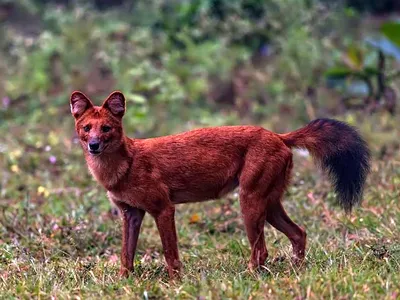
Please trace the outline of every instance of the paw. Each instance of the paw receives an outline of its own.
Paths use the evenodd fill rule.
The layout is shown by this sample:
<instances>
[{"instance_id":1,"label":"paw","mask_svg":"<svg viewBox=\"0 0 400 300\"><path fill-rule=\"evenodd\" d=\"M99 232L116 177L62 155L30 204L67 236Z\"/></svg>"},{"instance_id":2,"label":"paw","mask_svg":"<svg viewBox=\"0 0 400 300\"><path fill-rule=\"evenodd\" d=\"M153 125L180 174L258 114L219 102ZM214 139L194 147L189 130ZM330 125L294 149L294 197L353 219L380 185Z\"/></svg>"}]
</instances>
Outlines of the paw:
<instances>
[{"instance_id":1,"label":"paw","mask_svg":"<svg viewBox=\"0 0 400 300\"><path fill-rule=\"evenodd\" d=\"M119 276L122 278L127 278L129 277L131 272L133 271L131 269L131 271L125 268L121 267L120 271L119 272Z\"/></svg>"},{"instance_id":2,"label":"paw","mask_svg":"<svg viewBox=\"0 0 400 300\"><path fill-rule=\"evenodd\" d=\"M294 255L292 258L292 262L296 267L300 267L304 265L304 256L300 255Z\"/></svg>"},{"instance_id":3,"label":"paw","mask_svg":"<svg viewBox=\"0 0 400 300\"><path fill-rule=\"evenodd\" d=\"M264 266L268 257L268 253L266 252L258 252L257 255L252 255L252 256L248 264L248 267L252 272L257 270L261 269L262 266Z\"/></svg>"},{"instance_id":4,"label":"paw","mask_svg":"<svg viewBox=\"0 0 400 300\"><path fill-rule=\"evenodd\" d=\"M181 271L179 270L172 270L168 269L168 273L170 281L177 281L181 280Z\"/></svg>"},{"instance_id":5,"label":"paw","mask_svg":"<svg viewBox=\"0 0 400 300\"><path fill-rule=\"evenodd\" d=\"M251 273L255 273L261 271L263 266L265 265L265 263L255 262L249 262L248 264L248 268L250 272Z\"/></svg>"},{"instance_id":6,"label":"paw","mask_svg":"<svg viewBox=\"0 0 400 300\"><path fill-rule=\"evenodd\" d=\"M182 263L179 261L173 261L175 262L171 265L173 266L168 266L168 273L171 280L180 280L181 278Z\"/></svg>"},{"instance_id":7,"label":"paw","mask_svg":"<svg viewBox=\"0 0 400 300\"><path fill-rule=\"evenodd\" d=\"M254 272L259 268L259 264L253 262L249 262L248 265L248 269L251 271L249 272Z\"/></svg>"}]
</instances>

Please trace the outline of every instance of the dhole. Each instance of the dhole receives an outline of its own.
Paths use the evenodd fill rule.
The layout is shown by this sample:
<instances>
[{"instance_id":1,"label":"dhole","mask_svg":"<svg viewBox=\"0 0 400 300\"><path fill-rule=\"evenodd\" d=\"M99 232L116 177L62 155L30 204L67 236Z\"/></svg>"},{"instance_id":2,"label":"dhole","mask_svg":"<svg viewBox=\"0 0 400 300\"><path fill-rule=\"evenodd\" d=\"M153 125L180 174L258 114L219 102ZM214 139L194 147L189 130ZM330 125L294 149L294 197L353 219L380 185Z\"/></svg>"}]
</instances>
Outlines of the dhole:
<instances>
[{"instance_id":1,"label":"dhole","mask_svg":"<svg viewBox=\"0 0 400 300\"><path fill-rule=\"evenodd\" d=\"M294 260L299 263L304 259L306 243L306 232L289 218L281 203L282 197L288 186L293 165L291 147L306 148L323 169L327 171L333 184L339 204L348 212L361 201L363 188L369 169L370 154L366 144L356 131L345 123L330 119L316 119L301 129L285 134L277 134L256 126L228 126L198 129L175 135L146 139L130 139L123 132L122 121L125 111L125 99L123 94L117 91L110 94L101 107L95 106L82 92L74 91L70 99L71 110L75 120L75 124L90 172L108 190L108 197L121 211L123 222L121 265L120 275L127 276L133 269L133 261L142 220L146 212L154 217L161 239L170 278L180 271L181 265L179 257L174 216L176 203L199 202L221 197L240 186L240 205L251 250L249 267L254 268L263 264L268 256L264 238L264 225L266 221L287 236L292 243Z\"/></svg>"}]
</instances>

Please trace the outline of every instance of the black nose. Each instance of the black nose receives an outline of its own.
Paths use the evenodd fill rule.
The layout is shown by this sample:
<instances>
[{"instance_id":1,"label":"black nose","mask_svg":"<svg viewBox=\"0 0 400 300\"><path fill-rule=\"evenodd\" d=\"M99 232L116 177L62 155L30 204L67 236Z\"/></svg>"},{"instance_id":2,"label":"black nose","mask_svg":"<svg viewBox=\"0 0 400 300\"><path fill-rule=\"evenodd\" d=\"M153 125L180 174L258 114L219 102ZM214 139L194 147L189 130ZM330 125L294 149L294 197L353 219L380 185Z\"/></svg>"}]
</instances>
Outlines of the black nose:
<instances>
[{"instance_id":1,"label":"black nose","mask_svg":"<svg viewBox=\"0 0 400 300\"><path fill-rule=\"evenodd\" d=\"M98 142L89 142L89 149L93 151L95 151L99 149L100 143Z\"/></svg>"}]
</instances>

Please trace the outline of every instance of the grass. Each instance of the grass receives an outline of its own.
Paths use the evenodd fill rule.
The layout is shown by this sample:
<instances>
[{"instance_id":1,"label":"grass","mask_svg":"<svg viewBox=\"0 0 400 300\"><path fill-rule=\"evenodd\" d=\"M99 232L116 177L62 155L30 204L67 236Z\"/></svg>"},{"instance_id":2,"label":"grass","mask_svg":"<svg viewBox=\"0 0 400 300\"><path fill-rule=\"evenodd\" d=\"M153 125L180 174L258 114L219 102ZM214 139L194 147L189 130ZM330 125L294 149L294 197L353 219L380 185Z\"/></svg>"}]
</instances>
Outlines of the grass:
<instances>
[{"instance_id":1,"label":"grass","mask_svg":"<svg viewBox=\"0 0 400 300\"><path fill-rule=\"evenodd\" d=\"M318 89L316 115L331 116L340 113L339 96L322 87L323 73L328 65L332 65L344 40L358 42L351 32L356 29L349 25L340 12L332 13L292 0L267 2L278 10L265 21L279 32L270 32L272 45L282 49L268 58L268 64L253 71L252 84L241 95L252 100L249 117L240 120L233 107L223 109L211 101L208 88L220 85L218 80L210 83L209 74L223 80L237 62L246 61L251 52L226 42L237 39L237 27L248 24L247 17L228 19L225 25L214 28L207 22L192 32L185 28L178 36L181 43L200 33L207 37L210 29L213 39L185 48L171 44L164 32L155 38L147 27L165 19L158 13L145 22L145 26L130 26L148 14L129 12L125 19L119 11L117 24L113 12L106 14L88 9L63 10L56 7L47 9L42 34L33 39L13 29L12 21L0 28L2 49L0 63L0 220L0 299L157 299L161 298L196 299L350 299L396 299L400 297L400 204L400 119L381 112L369 117L348 112L337 117L358 126L370 144L373 154L373 165L362 206L347 216L335 206L331 185L304 152L295 152L295 165L292 184L285 197L284 205L293 220L307 229L308 239L306 262L302 268L295 268L290 262L291 247L285 236L266 224L265 231L269 257L265 267L252 274L247 268L250 250L242 222L236 194L212 203L178 205L176 216L180 252L184 267L181 281L170 282L165 269L160 239L153 220L146 215L140 236L133 277L126 279L118 278L121 237L121 221L113 214L105 192L89 175L81 150L74 136L67 96L73 89L92 90L88 95L95 97L120 89L129 96L125 125L130 136L159 135L210 125L258 123L271 130L282 132L295 129L311 116L304 92L311 84ZM102 78L98 76L104 68L114 76ZM21 27L32 29L29 18ZM250 31L259 31L258 23ZM97 63L103 67L90 69ZM227 32L217 33L222 27Z\"/></svg>"},{"instance_id":2,"label":"grass","mask_svg":"<svg viewBox=\"0 0 400 300\"><path fill-rule=\"evenodd\" d=\"M236 193L220 201L177 206L176 219L181 257L184 264L182 281L170 282L165 269L160 239L153 220L146 215L135 260L135 273L130 279L120 279L118 275L120 244L120 219L112 214L105 192L88 174L81 150L72 136L73 126L69 117L62 119L57 126L47 127L44 122L22 126L1 125L2 137L0 144L0 298L87 299L99 298L120 299L142 298L147 299L169 298L188 299L294 299L349 299L397 299L400 295L400 207L398 202L400 194L400 157L398 140L400 121L385 114L378 114L363 122L357 123L373 149L373 167L362 206L347 216L335 206L331 187L309 157L296 151L293 183L285 197L284 204L290 216L308 231L308 245L305 265L301 268L294 267L290 261L291 248L286 237L268 225L265 226L269 256L266 266L258 272L252 273L246 269L250 251L242 222ZM268 123L266 127L273 128L278 124Z\"/></svg>"}]
</instances>

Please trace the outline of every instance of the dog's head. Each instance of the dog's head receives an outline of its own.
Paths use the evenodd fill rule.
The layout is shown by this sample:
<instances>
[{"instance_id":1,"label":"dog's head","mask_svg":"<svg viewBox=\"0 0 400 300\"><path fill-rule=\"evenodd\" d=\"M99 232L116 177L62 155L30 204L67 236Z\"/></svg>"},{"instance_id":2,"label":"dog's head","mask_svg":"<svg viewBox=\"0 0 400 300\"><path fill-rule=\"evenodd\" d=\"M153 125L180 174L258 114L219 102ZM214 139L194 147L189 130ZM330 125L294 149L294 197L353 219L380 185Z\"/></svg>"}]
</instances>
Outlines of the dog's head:
<instances>
[{"instance_id":1,"label":"dog's head","mask_svg":"<svg viewBox=\"0 0 400 300\"><path fill-rule=\"evenodd\" d=\"M77 91L72 93L70 100L71 112L75 119L75 125L76 131L80 139L81 144L85 152L92 156L99 156L105 153L111 153L120 148L124 138L122 124L122 119L125 112L125 97L121 92L117 91L110 94L101 106L94 106L90 99L81 92Z\"/></svg>"}]
</instances>

